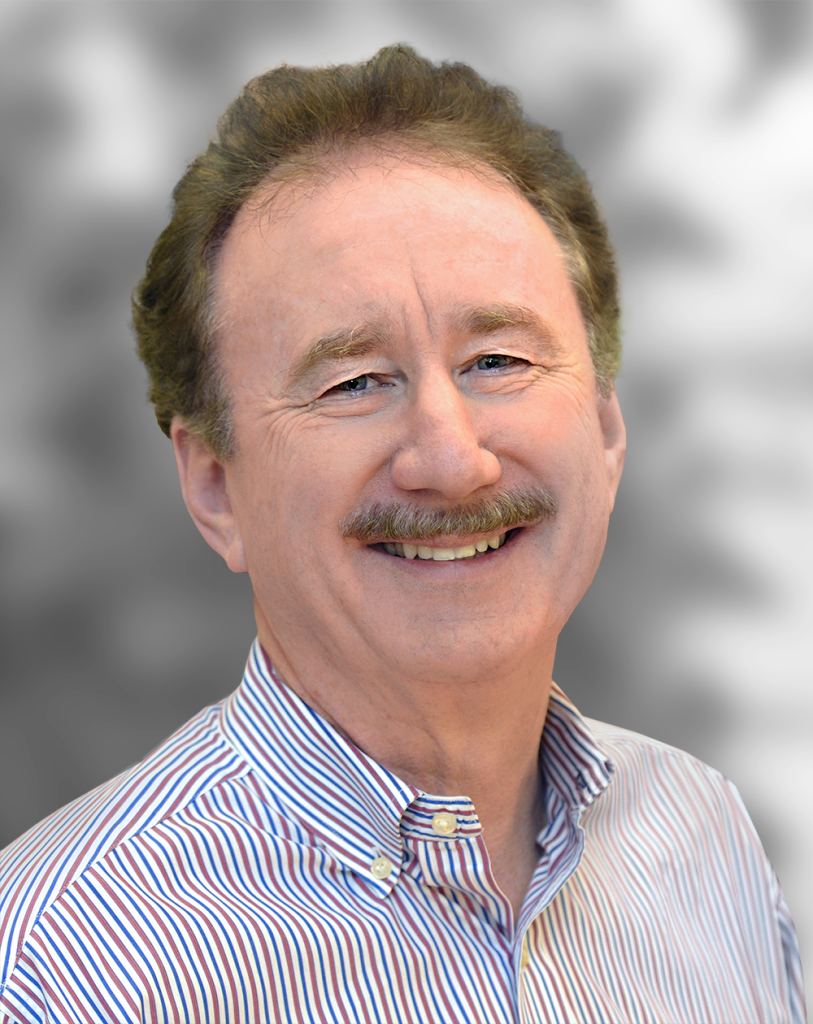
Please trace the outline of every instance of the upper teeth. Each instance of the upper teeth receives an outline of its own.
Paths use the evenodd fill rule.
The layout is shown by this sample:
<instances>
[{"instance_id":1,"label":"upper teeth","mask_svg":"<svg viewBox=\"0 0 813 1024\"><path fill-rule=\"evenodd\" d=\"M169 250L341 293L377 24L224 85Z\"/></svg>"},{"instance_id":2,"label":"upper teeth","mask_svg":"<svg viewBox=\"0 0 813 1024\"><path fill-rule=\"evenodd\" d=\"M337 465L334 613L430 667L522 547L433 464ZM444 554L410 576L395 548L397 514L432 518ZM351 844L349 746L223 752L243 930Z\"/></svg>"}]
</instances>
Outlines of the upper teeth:
<instances>
[{"instance_id":1,"label":"upper teeth","mask_svg":"<svg viewBox=\"0 0 813 1024\"><path fill-rule=\"evenodd\" d=\"M507 533L501 533L467 546L455 548L439 548L405 542L392 543L388 541L384 543L385 550L390 554L411 559L418 558L428 560L447 561L451 560L471 558L490 549L498 549L505 541Z\"/></svg>"}]
</instances>

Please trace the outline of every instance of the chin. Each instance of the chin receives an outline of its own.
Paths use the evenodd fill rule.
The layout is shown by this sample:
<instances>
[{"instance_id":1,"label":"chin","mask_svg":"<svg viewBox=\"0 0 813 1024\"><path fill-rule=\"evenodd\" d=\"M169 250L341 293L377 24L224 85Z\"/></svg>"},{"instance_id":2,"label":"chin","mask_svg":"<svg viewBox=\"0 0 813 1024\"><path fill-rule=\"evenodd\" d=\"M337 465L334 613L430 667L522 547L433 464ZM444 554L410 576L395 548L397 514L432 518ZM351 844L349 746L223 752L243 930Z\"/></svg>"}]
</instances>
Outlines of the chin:
<instances>
[{"instance_id":1,"label":"chin","mask_svg":"<svg viewBox=\"0 0 813 1024\"><path fill-rule=\"evenodd\" d=\"M463 683L499 676L507 673L526 658L536 656L546 648L545 638L536 622L533 629L507 629L505 620L501 617L487 622L461 623L444 626L438 623L415 634L412 630L404 630L388 650L388 659L393 668L415 678L438 682Z\"/></svg>"}]
</instances>

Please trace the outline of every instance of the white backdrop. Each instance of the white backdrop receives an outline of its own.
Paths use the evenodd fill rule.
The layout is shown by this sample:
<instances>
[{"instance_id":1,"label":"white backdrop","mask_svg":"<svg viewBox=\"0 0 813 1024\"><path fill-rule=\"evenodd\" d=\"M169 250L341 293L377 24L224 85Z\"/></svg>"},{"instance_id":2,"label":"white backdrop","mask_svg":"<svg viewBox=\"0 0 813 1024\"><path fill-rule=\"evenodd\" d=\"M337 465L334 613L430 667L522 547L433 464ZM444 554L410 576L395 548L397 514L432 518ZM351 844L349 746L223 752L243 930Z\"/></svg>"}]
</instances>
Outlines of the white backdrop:
<instances>
[{"instance_id":1,"label":"white backdrop","mask_svg":"<svg viewBox=\"0 0 813 1024\"><path fill-rule=\"evenodd\" d=\"M0 386L0 613L0 846L56 807L131 764L199 707L235 688L254 629L247 580L229 575L187 521L174 478L171 451L144 402L145 376L133 353L127 302L153 241L165 223L170 190L189 159L206 144L218 115L248 78L278 63L334 63L365 58L386 42L409 41L428 57L466 60L487 77L517 90L533 116L557 128L591 177L617 243L625 306L625 361L619 389L631 439L626 473L600 575L561 640L556 679L586 712L690 749L738 784L785 888L810 968L813 928L809 859L813 840L813 691L810 666L813 395L811 315L813 8L805 2L694 0L563 2L330 2L14 3L0 5L0 296L3 314Z\"/></svg>"}]
</instances>

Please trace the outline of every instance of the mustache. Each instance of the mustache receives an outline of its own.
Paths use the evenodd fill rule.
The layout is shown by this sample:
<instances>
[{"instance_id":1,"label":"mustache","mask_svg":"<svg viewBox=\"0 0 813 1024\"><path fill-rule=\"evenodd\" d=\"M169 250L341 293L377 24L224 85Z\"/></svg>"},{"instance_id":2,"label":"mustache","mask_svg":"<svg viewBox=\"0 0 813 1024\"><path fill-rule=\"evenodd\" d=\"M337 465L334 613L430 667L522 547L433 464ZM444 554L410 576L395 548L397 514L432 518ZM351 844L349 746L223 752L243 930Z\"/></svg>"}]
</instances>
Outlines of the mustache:
<instances>
[{"instance_id":1,"label":"mustache","mask_svg":"<svg viewBox=\"0 0 813 1024\"><path fill-rule=\"evenodd\" d=\"M511 491L467 505L460 505L447 509L395 503L375 503L360 509L343 519L340 524L343 537L365 541L430 539L445 536L503 532L521 526L528 526L556 517L558 506L556 500L545 488L537 487Z\"/></svg>"}]
</instances>

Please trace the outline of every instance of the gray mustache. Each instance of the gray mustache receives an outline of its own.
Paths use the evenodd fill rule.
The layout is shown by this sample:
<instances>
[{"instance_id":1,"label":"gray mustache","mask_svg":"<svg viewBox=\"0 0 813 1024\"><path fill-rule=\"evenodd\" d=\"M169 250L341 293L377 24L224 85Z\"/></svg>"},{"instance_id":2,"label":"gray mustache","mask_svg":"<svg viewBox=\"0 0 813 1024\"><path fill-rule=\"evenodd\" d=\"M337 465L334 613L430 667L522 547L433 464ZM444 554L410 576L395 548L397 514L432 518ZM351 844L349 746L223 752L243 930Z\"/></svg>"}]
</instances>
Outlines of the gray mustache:
<instances>
[{"instance_id":1,"label":"gray mustache","mask_svg":"<svg viewBox=\"0 0 813 1024\"><path fill-rule=\"evenodd\" d=\"M415 540L436 538L440 536L503 532L521 526L531 525L555 517L558 510L556 499L542 487L509 492L468 505L462 505L449 509L425 507L394 503L387 504L377 503L358 510L341 521L342 536L362 541L379 540Z\"/></svg>"}]
</instances>

